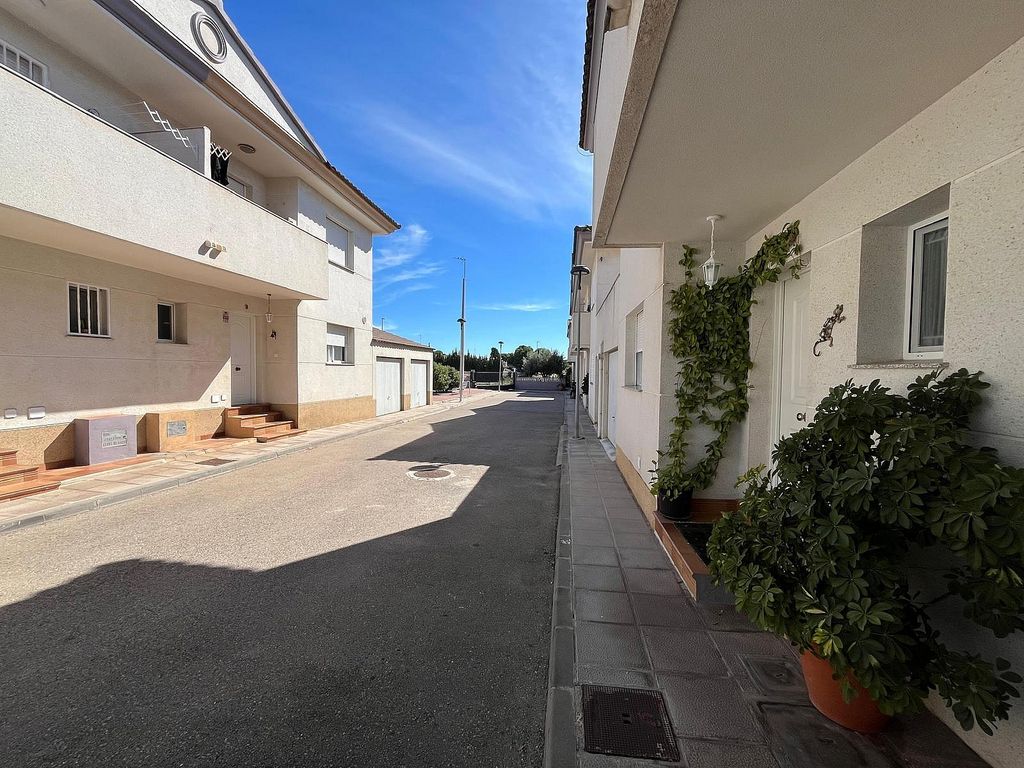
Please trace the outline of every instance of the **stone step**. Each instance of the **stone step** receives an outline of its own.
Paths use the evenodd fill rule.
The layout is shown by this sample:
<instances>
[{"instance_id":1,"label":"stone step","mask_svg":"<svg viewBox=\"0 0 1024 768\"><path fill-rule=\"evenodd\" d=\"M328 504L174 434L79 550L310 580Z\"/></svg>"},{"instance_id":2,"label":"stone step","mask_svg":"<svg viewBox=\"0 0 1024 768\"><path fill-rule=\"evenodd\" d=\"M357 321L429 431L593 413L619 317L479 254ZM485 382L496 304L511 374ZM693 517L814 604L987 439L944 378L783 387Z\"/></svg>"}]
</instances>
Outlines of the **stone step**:
<instances>
[{"instance_id":1,"label":"stone step","mask_svg":"<svg viewBox=\"0 0 1024 768\"><path fill-rule=\"evenodd\" d=\"M256 414L264 413L273 411L272 405L265 403L254 403L226 408L224 413L225 417Z\"/></svg>"},{"instance_id":2,"label":"stone step","mask_svg":"<svg viewBox=\"0 0 1024 768\"><path fill-rule=\"evenodd\" d=\"M0 466L8 466L16 464L17 449L0 449Z\"/></svg>"},{"instance_id":3,"label":"stone step","mask_svg":"<svg viewBox=\"0 0 1024 768\"><path fill-rule=\"evenodd\" d=\"M5 465L0 465L0 487L11 484L27 482L33 480L38 476L39 470L39 466L33 466L13 464L7 464Z\"/></svg>"},{"instance_id":4,"label":"stone step","mask_svg":"<svg viewBox=\"0 0 1024 768\"><path fill-rule=\"evenodd\" d=\"M37 479L26 482L8 484L4 485L0 485L0 502L18 499L56 489L60 487L60 481L52 479L42 480Z\"/></svg>"},{"instance_id":5,"label":"stone step","mask_svg":"<svg viewBox=\"0 0 1024 768\"><path fill-rule=\"evenodd\" d=\"M303 434L308 431L303 429L288 428L277 431L267 431L256 436L257 443L266 443L287 437L290 437Z\"/></svg>"}]
</instances>

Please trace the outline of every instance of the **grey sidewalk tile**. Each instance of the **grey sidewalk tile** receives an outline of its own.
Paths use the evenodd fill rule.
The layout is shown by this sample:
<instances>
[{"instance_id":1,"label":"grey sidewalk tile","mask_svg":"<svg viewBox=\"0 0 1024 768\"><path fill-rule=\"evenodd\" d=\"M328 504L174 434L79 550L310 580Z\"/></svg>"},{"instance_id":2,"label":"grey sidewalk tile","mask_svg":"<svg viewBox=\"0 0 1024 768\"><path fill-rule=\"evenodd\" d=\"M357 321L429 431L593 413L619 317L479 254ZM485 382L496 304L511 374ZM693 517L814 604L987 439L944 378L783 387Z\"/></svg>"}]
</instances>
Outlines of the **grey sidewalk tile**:
<instances>
[{"instance_id":1,"label":"grey sidewalk tile","mask_svg":"<svg viewBox=\"0 0 1024 768\"><path fill-rule=\"evenodd\" d=\"M752 656L786 658L795 658L795 654L791 646L784 640L768 633L728 632L713 631L709 633L732 672L737 675L746 676L747 671L740 656Z\"/></svg>"},{"instance_id":2,"label":"grey sidewalk tile","mask_svg":"<svg viewBox=\"0 0 1024 768\"><path fill-rule=\"evenodd\" d=\"M633 600L636 614L640 624L651 626L671 626L698 630L704 628L696 607L690 598L684 595L678 597L672 596L645 594L633 594Z\"/></svg>"},{"instance_id":3,"label":"grey sidewalk tile","mask_svg":"<svg viewBox=\"0 0 1024 768\"><path fill-rule=\"evenodd\" d=\"M656 594L677 596L682 594L682 588L674 571L624 568L626 582L630 591L636 593Z\"/></svg>"},{"instance_id":4,"label":"grey sidewalk tile","mask_svg":"<svg viewBox=\"0 0 1024 768\"><path fill-rule=\"evenodd\" d=\"M575 544L584 545L610 547L615 546L610 532L597 530L580 530L573 533Z\"/></svg>"},{"instance_id":5,"label":"grey sidewalk tile","mask_svg":"<svg viewBox=\"0 0 1024 768\"><path fill-rule=\"evenodd\" d=\"M577 667L577 683L586 684L616 686L632 688L656 688L656 684L652 673L640 670L618 669L594 665L582 665Z\"/></svg>"},{"instance_id":6,"label":"grey sidewalk tile","mask_svg":"<svg viewBox=\"0 0 1024 768\"><path fill-rule=\"evenodd\" d=\"M779 768L779 765L767 747L723 742L682 739L681 744L681 751L687 761L688 768Z\"/></svg>"},{"instance_id":7,"label":"grey sidewalk tile","mask_svg":"<svg viewBox=\"0 0 1024 768\"><path fill-rule=\"evenodd\" d=\"M647 643L648 650L655 670L677 672L696 675L723 676L727 675L727 668L717 648L706 632L687 630L670 627L645 627L642 631Z\"/></svg>"},{"instance_id":8,"label":"grey sidewalk tile","mask_svg":"<svg viewBox=\"0 0 1024 768\"><path fill-rule=\"evenodd\" d=\"M616 534L625 533L643 534L651 532L650 526L643 519L620 518L616 518L611 521L611 528Z\"/></svg>"},{"instance_id":9,"label":"grey sidewalk tile","mask_svg":"<svg viewBox=\"0 0 1024 768\"><path fill-rule=\"evenodd\" d=\"M745 615L739 613L731 604L711 603L698 603L697 607L708 627L718 631L738 631L755 632L759 631Z\"/></svg>"},{"instance_id":10,"label":"grey sidewalk tile","mask_svg":"<svg viewBox=\"0 0 1024 768\"><path fill-rule=\"evenodd\" d=\"M896 768L889 758L867 738L833 723L810 706L795 706L787 704L764 704L761 708L771 734L772 748L780 757L780 761L797 768L816 768L821 765L830 768Z\"/></svg>"},{"instance_id":11,"label":"grey sidewalk tile","mask_svg":"<svg viewBox=\"0 0 1024 768\"><path fill-rule=\"evenodd\" d=\"M621 565L629 568L652 569L671 570L672 566L665 553L660 549L648 549L618 548Z\"/></svg>"},{"instance_id":12,"label":"grey sidewalk tile","mask_svg":"<svg viewBox=\"0 0 1024 768\"><path fill-rule=\"evenodd\" d=\"M765 744L765 737L762 729L736 683L731 678L697 677L681 677L661 674L659 678L676 732L679 737L718 739Z\"/></svg>"},{"instance_id":13,"label":"grey sidewalk tile","mask_svg":"<svg viewBox=\"0 0 1024 768\"><path fill-rule=\"evenodd\" d=\"M645 669L649 667L638 630L631 625L598 623L592 622L576 621L577 660L580 665L588 665L635 669Z\"/></svg>"},{"instance_id":14,"label":"grey sidewalk tile","mask_svg":"<svg viewBox=\"0 0 1024 768\"><path fill-rule=\"evenodd\" d=\"M634 616L628 596L622 592L593 591L582 589L575 589L575 614L578 620L587 621L634 624Z\"/></svg>"},{"instance_id":15,"label":"grey sidewalk tile","mask_svg":"<svg viewBox=\"0 0 1024 768\"><path fill-rule=\"evenodd\" d=\"M987 768L988 764L982 759L936 717L928 711L915 715L895 717L878 739L886 743L892 751L906 758L908 763L916 768Z\"/></svg>"},{"instance_id":16,"label":"grey sidewalk tile","mask_svg":"<svg viewBox=\"0 0 1024 768\"><path fill-rule=\"evenodd\" d=\"M580 505L572 501L570 514L573 522L580 518L598 518L603 520L607 518L604 508L599 505Z\"/></svg>"},{"instance_id":17,"label":"grey sidewalk tile","mask_svg":"<svg viewBox=\"0 0 1024 768\"><path fill-rule=\"evenodd\" d=\"M657 539L656 535L649 529L644 533L614 533L616 546L620 548L637 549L656 549L660 550L661 546Z\"/></svg>"},{"instance_id":18,"label":"grey sidewalk tile","mask_svg":"<svg viewBox=\"0 0 1024 768\"><path fill-rule=\"evenodd\" d=\"M579 768L655 768L659 767L672 768L676 767L687 768L685 762L654 761L580 752Z\"/></svg>"},{"instance_id":19,"label":"grey sidewalk tile","mask_svg":"<svg viewBox=\"0 0 1024 768\"><path fill-rule=\"evenodd\" d=\"M578 565L573 567L573 576L574 586L578 589L590 589L595 590L624 592L625 588L620 569L616 567Z\"/></svg>"},{"instance_id":20,"label":"grey sidewalk tile","mask_svg":"<svg viewBox=\"0 0 1024 768\"><path fill-rule=\"evenodd\" d=\"M572 559L575 564L582 564L608 566L618 566L619 562L615 549L610 547L599 547L576 544L573 550Z\"/></svg>"},{"instance_id":21,"label":"grey sidewalk tile","mask_svg":"<svg viewBox=\"0 0 1024 768\"><path fill-rule=\"evenodd\" d=\"M578 532L584 530L594 530L606 532L611 530L608 522L605 518L589 517L578 517L572 524L572 528Z\"/></svg>"}]
</instances>

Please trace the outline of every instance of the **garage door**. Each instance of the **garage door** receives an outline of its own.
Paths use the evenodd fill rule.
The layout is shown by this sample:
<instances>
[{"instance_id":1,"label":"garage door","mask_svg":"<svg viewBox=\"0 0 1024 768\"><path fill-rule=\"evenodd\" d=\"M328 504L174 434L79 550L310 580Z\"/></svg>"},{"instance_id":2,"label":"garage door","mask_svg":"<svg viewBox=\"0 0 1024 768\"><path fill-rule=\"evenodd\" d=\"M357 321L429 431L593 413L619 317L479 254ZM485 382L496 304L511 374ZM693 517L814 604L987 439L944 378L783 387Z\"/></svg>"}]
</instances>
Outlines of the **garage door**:
<instances>
[{"instance_id":1,"label":"garage door","mask_svg":"<svg viewBox=\"0 0 1024 768\"><path fill-rule=\"evenodd\" d=\"M375 384L376 414L381 415L401 411L401 378L402 368L400 359L386 358L376 358L375 365Z\"/></svg>"},{"instance_id":2,"label":"garage door","mask_svg":"<svg viewBox=\"0 0 1024 768\"><path fill-rule=\"evenodd\" d=\"M411 369L412 379L411 407L415 408L427 405L427 395L429 383L429 366L427 361L417 361L413 360Z\"/></svg>"}]
</instances>

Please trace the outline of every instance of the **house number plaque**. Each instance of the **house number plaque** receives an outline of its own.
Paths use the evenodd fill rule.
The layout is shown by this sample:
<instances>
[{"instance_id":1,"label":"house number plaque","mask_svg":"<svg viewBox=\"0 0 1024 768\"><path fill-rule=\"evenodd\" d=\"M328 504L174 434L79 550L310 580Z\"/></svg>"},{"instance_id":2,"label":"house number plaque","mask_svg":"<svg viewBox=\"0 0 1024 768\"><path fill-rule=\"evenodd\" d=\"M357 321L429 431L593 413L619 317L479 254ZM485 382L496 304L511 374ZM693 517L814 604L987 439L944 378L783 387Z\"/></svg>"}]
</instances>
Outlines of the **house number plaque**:
<instances>
[{"instance_id":1,"label":"house number plaque","mask_svg":"<svg viewBox=\"0 0 1024 768\"><path fill-rule=\"evenodd\" d=\"M168 437L183 436L187 434L187 421L183 420L175 420L173 421L168 421L166 427L166 436Z\"/></svg>"},{"instance_id":2,"label":"house number plaque","mask_svg":"<svg viewBox=\"0 0 1024 768\"><path fill-rule=\"evenodd\" d=\"M119 447L128 445L128 439L127 430L123 429L116 429L112 430L105 430L101 432L101 448L108 448Z\"/></svg>"}]
</instances>

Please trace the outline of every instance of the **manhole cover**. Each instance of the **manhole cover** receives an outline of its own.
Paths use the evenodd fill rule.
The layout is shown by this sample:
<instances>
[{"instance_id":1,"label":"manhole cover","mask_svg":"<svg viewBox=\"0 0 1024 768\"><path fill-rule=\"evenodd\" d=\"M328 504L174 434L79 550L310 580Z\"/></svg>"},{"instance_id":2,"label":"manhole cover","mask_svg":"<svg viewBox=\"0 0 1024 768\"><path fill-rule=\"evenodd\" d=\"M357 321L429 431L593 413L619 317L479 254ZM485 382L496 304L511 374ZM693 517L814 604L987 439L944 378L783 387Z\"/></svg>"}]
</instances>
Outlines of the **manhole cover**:
<instances>
[{"instance_id":1,"label":"manhole cover","mask_svg":"<svg viewBox=\"0 0 1024 768\"><path fill-rule=\"evenodd\" d=\"M606 686L582 685L583 709L584 747L587 752L654 760L679 761L680 755L662 695L659 691Z\"/></svg>"},{"instance_id":2,"label":"manhole cover","mask_svg":"<svg viewBox=\"0 0 1024 768\"><path fill-rule=\"evenodd\" d=\"M444 479L453 475L451 470L444 469L437 465L423 465L410 468L407 473L411 477L415 479L432 480Z\"/></svg>"},{"instance_id":3,"label":"manhole cover","mask_svg":"<svg viewBox=\"0 0 1024 768\"><path fill-rule=\"evenodd\" d=\"M218 466L236 461L232 459L215 458L211 458L206 460L196 462L196 464L203 465L214 466Z\"/></svg>"}]
</instances>

